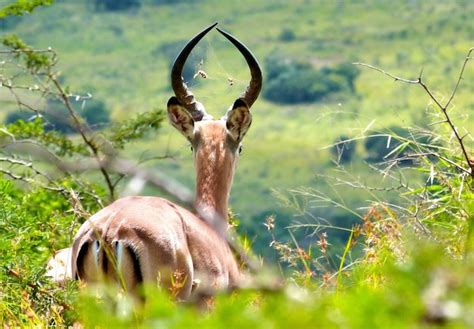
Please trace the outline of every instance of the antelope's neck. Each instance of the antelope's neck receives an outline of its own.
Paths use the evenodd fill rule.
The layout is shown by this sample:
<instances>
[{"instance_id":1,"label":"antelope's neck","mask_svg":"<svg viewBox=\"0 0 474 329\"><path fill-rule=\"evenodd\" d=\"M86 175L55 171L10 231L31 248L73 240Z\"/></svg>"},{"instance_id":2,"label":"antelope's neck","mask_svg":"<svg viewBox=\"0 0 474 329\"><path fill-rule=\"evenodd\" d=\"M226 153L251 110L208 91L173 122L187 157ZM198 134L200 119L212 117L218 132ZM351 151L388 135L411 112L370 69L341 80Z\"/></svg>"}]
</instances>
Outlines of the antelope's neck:
<instances>
[{"instance_id":1,"label":"antelope's neck","mask_svg":"<svg viewBox=\"0 0 474 329\"><path fill-rule=\"evenodd\" d=\"M197 154L196 165L196 189L195 206L200 216L208 222L221 233L226 233L228 226L228 201L234 173L234 161L226 158L229 156L220 152L213 152L214 156L207 158L208 161L199 161Z\"/></svg>"}]
</instances>

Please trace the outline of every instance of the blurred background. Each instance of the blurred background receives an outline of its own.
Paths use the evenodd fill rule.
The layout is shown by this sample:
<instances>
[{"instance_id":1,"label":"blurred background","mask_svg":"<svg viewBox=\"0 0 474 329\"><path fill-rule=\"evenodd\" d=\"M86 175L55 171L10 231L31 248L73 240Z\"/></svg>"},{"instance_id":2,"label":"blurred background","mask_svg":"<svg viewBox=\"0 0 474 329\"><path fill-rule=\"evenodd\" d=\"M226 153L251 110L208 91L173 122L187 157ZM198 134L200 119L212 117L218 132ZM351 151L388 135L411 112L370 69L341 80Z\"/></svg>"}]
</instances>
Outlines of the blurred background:
<instances>
[{"instance_id":1,"label":"blurred background","mask_svg":"<svg viewBox=\"0 0 474 329\"><path fill-rule=\"evenodd\" d=\"M422 69L424 79L441 99L448 98L459 74L460 67L474 39L474 1L271 1L117 0L57 1L53 6L38 8L33 16L11 17L1 21L1 34L15 33L34 48L43 49L50 47L58 52L62 83L76 93L94 96L81 111L88 123L100 129L138 113L165 108L167 100L172 94L169 75L172 62L185 43L195 34L213 22L219 22L219 27L233 34L253 51L263 68L264 84L260 99L252 106L253 124L244 141L244 146L231 194L231 209L238 221L238 230L247 236L256 253L275 258L268 245L272 238L264 224L269 215L275 218L277 239L290 240L287 226L302 226L291 233L301 245L311 244L314 227L327 227L330 243L343 246L348 237L348 229L366 212L372 189L383 189L382 194L388 203L398 198L396 181L381 178L378 165L400 144L386 136L390 132L409 139L413 127L432 129L430 124L442 118L420 87L399 82L369 68L352 64L356 62L368 63L402 78L417 79ZM214 30L196 47L185 68L184 79L213 116L220 117L247 86L249 74L245 61L234 47ZM137 160L156 158L143 164L178 180L193 190L194 176L191 151L184 138L166 124L159 131L127 146L123 152L128 157ZM473 65L467 67L462 87L458 91L456 100L462 107L454 106L451 111L452 119L463 129L472 129L474 119L466 115L474 110ZM32 112L20 110L9 92L2 88L0 92L0 120L9 124L20 118L29 119ZM422 183L427 177L398 163L401 167L400 184ZM54 112L56 104L24 93L31 106ZM159 191L148 185L141 194L160 195ZM71 134L60 122L52 122L52 128ZM469 138L465 141L472 151L473 141Z\"/></svg>"}]
</instances>

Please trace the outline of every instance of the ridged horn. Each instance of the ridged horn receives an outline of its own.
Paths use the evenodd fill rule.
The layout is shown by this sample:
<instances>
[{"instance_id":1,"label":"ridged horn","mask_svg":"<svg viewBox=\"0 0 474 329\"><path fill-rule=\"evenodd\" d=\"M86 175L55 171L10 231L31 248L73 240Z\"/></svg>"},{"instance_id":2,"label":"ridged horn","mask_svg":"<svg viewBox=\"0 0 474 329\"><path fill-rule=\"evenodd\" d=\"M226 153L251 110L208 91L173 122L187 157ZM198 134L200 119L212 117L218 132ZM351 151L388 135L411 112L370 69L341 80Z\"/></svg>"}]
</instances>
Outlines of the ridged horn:
<instances>
[{"instance_id":1,"label":"ridged horn","mask_svg":"<svg viewBox=\"0 0 474 329\"><path fill-rule=\"evenodd\" d=\"M195 99L194 94L189 90L182 77L182 70L187 59L192 50L199 41L212 29L217 25L217 21L203 30L192 38L184 47L176 58L172 67L171 74L171 82L174 93L178 99L191 115L195 121L199 121L208 115L205 110L203 105Z\"/></svg>"},{"instance_id":2,"label":"ridged horn","mask_svg":"<svg viewBox=\"0 0 474 329\"><path fill-rule=\"evenodd\" d=\"M261 90L262 84L262 73L259 64L257 60L250 50L242 43L237 39L227 32L226 32L218 28L216 29L223 35L238 49L245 59L249 67L251 75L251 80L245 91L241 94L240 98L244 100L249 107L251 107L258 97Z\"/></svg>"}]
</instances>

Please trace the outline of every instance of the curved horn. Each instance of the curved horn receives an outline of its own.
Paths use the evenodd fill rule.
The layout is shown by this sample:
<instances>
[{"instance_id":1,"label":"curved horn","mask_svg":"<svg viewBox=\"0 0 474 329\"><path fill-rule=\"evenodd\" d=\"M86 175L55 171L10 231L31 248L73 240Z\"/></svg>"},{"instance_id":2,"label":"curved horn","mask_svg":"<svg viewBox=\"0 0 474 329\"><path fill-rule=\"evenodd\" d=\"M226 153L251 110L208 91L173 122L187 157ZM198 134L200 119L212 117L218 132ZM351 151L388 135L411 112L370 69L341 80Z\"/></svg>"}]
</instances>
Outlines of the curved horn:
<instances>
[{"instance_id":1,"label":"curved horn","mask_svg":"<svg viewBox=\"0 0 474 329\"><path fill-rule=\"evenodd\" d=\"M249 107L251 107L258 97L262 86L262 73L258 62L250 50L242 43L230 34L218 28L216 29L227 38L241 53L244 57L249 67L251 74L251 80L248 86L245 91L241 94L240 98L244 100Z\"/></svg>"},{"instance_id":2,"label":"curved horn","mask_svg":"<svg viewBox=\"0 0 474 329\"><path fill-rule=\"evenodd\" d=\"M171 72L171 82L174 93L178 99L189 112L195 121L199 121L207 116L203 105L197 101L192 93L184 82L182 76L182 70L187 59L192 50L199 41L213 28L217 25L217 21L199 33L190 40L181 51L175 60Z\"/></svg>"}]
</instances>

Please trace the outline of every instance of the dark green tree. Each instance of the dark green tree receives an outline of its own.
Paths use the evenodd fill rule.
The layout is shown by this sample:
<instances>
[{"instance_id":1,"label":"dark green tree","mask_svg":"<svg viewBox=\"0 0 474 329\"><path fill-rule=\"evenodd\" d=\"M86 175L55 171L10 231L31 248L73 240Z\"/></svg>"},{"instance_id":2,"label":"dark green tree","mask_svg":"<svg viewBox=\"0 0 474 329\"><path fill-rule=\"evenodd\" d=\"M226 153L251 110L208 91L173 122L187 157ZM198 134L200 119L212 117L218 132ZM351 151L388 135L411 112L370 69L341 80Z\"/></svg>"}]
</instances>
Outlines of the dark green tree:
<instances>
[{"instance_id":1,"label":"dark green tree","mask_svg":"<svg viewBox=\"0 0 474 329\"><path fill-rule=\"evenodd\" d=\"M95 9L101 11L101 10L106 11L123 11L132 9L140 7L141 3L140 0L94 0L94 3Z\"/></svg>"},{"instance_id":2,"label":"dark green tree","mask_svg":"<svg viewBox=\"0 0 474 329\"><path fill-rule=\"evenodd\" d=\"M342 164L351 162L355 153L356 148L356 144L355 140L350 140L348 136L344 135L340 135L335 141L335 145L331 148L331 152L337 162Z\"/></svg>"},{"instance_id":3,"label":"dark green tree","mask_svg":"<svg viewBox=\"0 0 474 329\"><path fill-rule=\"evenodd\" d=\"M271 55L266 59L265 64L267 74L266 81L266 86L263 92L263 96L267 99L274 102L286 104L292 104L318 101L334 93L341 92L355 92L354 81L358 74L358 70L349 64L342 64L331 67L325 67L321 69L314 68L310 63L302 62L298 62L280 55Z\"/></svg>"},{"instance_id":4,"label":"dark green tree","mask_svg":"<svg viewBox=\"0 0 474 329\"><path fill-rule=\"evenodd\" d=\"M71 100L71 103L79 116L88 124L91 129L96 130L102 128L110 122L110 116L109 111L103 102L99 100L92 99L84 101L84 103ZM49 99L44 112L44 118L46 122L46 130L56 130L65 133L72 133L76 132L76 126L73 120L63 102L55 99Z\"/></svg>"},{"instance_id":5,"label":"dark green tree","mask_svg":"<svg viewBox=\"0 0 474 329\"><path fill-rule=\"evenodd\" d=\"M13 111L8 113L4 121L6 125L17 122L18 120L22 120L26 122L33 118L35 115L34 113L30 111L20 110L18 111Z\"/></svg>"},{"instance_id":6,"label":"dark green tree","mask_svg":"<svg viewBox=\"0 0 474 329\"><path fill-rule=\"evenodd\" d=\"M381 133L373 132L365 141L364 146L367 152L367 160L371 162L380 162L386 160L397 158L399 163L404 165L408 165L414 162L410 159L406 158L410 153L415 144L421 143L426 145L425 148L430 146L427 144L434 145L428 135L422 135L413 133L407 129L397 126L392 126L386 130L386 133Z\"/></svg>"},{"instance_id":7,"label":"dark green tree","mask_svg":"<svg viewBox=\"0 0 474 329\"><path fill-rule=\"evenodd\" d=\"M279 40L285 42L289 42L295 40L296 37L294 32L292 29L288 28L284 28L280 33L279 38Z\"/></svg>"}]
</instances>

